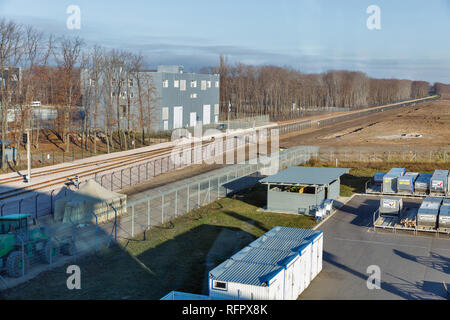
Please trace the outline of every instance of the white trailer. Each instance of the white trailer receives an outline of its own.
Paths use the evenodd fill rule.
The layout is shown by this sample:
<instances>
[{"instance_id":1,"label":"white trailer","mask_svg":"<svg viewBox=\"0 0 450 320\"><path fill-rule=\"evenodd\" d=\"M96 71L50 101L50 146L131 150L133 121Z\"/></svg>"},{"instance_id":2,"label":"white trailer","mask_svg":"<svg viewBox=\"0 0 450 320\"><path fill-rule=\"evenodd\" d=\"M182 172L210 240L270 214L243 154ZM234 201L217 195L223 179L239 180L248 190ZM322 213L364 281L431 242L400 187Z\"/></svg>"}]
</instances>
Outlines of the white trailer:
<instances>
[{"instance_id":1,"label":"white trailer","mask_svg":"<svg viewBox=\"0 0 450 320\"><path fill-rule=\"evenodd\" d=\"M209 287L211 299L251 299L258 300L263 299L296 300L299 296L309 285L312 280L322 270L323 233L319 231L307 230L292 228L276 227L234 255L228 260L210 272L210 280Z\"/></svg>"}]
</instances>

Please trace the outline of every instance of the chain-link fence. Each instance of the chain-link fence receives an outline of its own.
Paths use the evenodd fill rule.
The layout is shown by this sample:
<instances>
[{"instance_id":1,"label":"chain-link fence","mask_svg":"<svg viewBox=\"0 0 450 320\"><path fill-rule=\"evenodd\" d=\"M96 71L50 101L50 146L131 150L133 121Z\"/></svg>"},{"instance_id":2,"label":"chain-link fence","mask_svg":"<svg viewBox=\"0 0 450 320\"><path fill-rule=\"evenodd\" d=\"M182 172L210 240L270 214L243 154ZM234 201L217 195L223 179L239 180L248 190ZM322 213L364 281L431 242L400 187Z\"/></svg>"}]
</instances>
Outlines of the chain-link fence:
<instances>
[{"instance_id":1,"label":"chain-link fence","mask_svg":"<svg viewBox=\"0 0 450 320\"><path fill-rule=\"evenodd\" d=\"M391 147L387 147L383 148L379 147L320 147L316 153L312 155L312 158L319 161L336 163L343 162L361 162L365 163L370 162L383 162L424 163L446 163L450 162L450 148L436 148L432 149L428 148L421 148Z\"/></svg>"},{"instance_id":2,"label":"chain-link fence","mask_svg":"<svg viewBox=\"0 0 450 320\"><path fill-rule=\"evenodd\" d=\"M119 237L132 237L151 228L168 222L181 215L210 203L226 196L253 186L262 178L261 172L266 167L260 163L251 164L247 162L246 164L239 164L227 166L192 178L187 179L141 193L128 201L127 215L119 217ZM270 160L273 164L277 161L279 170L308 161L313 153L317 151L315 147L297 147L272 156Z\"/></svg>"},{"instance_id":3,"label":"chain-link fence","mask_svg":"<svg viewBox=\"0 0 450 320\"><path fill-rule=\"evenodd\" d=\"M325 119L317 120L305 120L297 122L285 124L279 126L280 134L284 134L288 133L307 129L312 128L319 128L328 126L334 123L344 122L355 118L364 116L376 113L399 108L403 107L416 105L416 104L435 100L439 98L438 96L426 97L428 98L419 99L414 101L402 102L381 107L373 108L352 113L344 115L336 116Z\"/></svg>"}]
</instances>

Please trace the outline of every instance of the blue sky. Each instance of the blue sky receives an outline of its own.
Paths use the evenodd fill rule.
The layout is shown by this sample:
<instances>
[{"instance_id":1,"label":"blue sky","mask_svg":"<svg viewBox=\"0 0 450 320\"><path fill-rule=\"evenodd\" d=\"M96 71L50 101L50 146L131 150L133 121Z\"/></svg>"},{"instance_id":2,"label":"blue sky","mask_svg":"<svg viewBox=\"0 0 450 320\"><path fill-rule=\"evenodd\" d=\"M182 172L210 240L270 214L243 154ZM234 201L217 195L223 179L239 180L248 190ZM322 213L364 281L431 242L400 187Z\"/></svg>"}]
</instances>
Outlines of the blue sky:
<instances>
[{"instance_id":1,"label":"blue sky","mask_svg":"<svg viewBox=\"0 0 450 320\"><path fill-rule=\"evenodd\" d=\"M70 34L81 36L88 43L140 52L145 56L149 68L161 64L184 64L188 70L217 64L219 55L226 54L230 60L253 64L272 64L292 67L303 72L321 72L333 69L361 70L372 76L417 79L450 83L450 0L369 0L229 0L225 1L203 0L184 1L178 0L155 1L151 0L92 0L88 1L64 0L0 0L0 16L28 24L57 35ZM370 30L365 26L368 15L365 11L369 5L378 5L381 10L381 30ZM66 26L68 5L78 5L81 10L81 30L68 30Z\"/></svg>"}]
</instances>

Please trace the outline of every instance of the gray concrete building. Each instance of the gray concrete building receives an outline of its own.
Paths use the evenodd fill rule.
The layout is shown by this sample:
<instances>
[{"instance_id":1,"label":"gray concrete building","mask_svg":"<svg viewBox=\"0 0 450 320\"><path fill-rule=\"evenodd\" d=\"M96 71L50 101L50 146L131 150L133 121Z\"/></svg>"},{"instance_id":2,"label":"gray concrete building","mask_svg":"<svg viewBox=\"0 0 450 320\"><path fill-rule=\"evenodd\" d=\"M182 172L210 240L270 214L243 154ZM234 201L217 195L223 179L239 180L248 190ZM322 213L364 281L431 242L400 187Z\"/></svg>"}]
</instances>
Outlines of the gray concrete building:
<instances>
[{"instance_id":1,"label":"gray concrete building","mask_svg":"<svg viewBox=\"0 0 450 320\"><path fill-rule=\"evenodd\" d=\"M163 131L191 127L201 122L205 125L219 122L220 75L207 74L185 73L183 66L158 66L157 70L139 72L138 76L141 84L141 104L150 105L149 109L150 127L152 131ZM124 82L123 88L118 95L111 89L112 103L112 116L116 119L117 99L120 99L120 114L121 128L127 128L129 123L127 115L130 114L132 127L137 127L139 116L139 93L136 74ZM90 79L86 70L82 75L84 85L83 92L87 96L89 86L97 82ZM103 109L108 100L104 96L109 90L102 90L99 109ZM98 112L98 125L102 127L108 111Z\"/></svg>"}]
</instances>

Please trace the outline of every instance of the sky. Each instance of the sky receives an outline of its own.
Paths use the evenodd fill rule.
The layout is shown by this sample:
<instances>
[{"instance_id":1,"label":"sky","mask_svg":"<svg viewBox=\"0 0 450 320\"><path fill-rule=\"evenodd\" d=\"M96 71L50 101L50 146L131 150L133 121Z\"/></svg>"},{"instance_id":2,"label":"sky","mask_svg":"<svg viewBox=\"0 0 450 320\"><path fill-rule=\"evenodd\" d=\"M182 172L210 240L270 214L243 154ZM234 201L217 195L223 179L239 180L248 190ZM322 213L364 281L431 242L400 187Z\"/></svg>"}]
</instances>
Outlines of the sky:
<instances>
[{"instance_id":1,"label":"sky","mask_svg":"<svg viewBox=\"0 0 450 320\"><path fill-rule=\"evenodd\" d=\"M87 45L98 44L108 48L126 49L144 55L148 67L153 68L160 64L184 65L187 71L194 71L204 66L217 65L221 54L226 55L230 62L240 62L250 64L287 66L305 73L312 73L346 69L362 71L373 77L384 78L397 78L450 83L450 0L269 0L195 0L191 1L179 0L107 0L71 1L61 0L0 0L0 17L31 25L45 32L57 35L71 35L83 37ZM66 11L71 4L80 7L80 30L68 30L66 22L70 15ZM367 13L367 8L373 4L380 8L380 30L368 30L367 21L371 15Z\"/></svg>"}]
</instances>

